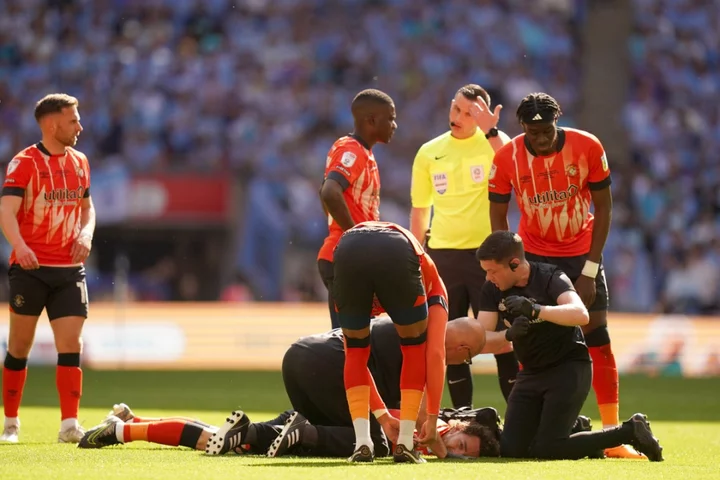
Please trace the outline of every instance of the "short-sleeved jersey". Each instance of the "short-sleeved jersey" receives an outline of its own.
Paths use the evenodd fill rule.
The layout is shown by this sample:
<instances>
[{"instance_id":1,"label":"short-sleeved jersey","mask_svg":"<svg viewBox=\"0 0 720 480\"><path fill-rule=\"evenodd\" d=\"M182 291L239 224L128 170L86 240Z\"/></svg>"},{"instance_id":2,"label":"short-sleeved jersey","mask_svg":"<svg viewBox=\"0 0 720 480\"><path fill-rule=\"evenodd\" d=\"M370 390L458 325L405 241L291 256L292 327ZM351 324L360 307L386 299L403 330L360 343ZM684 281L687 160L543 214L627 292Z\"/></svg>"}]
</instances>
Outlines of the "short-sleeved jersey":
<instances>
[{"instance_id":1,"label":"short-sleeved jersey","mask_svg":"<svg viewBox=\"0 0 720 480\"><path fill-rule=\"evenodd\" d=\"M540 319L531 321L529 332L524 336L513 341L513 349L524 370L537 371L552 367L565 361L591 361L580 326L563 326ZM480 311L499 312L496 331L502 331L507 329L506 321L512 325L514 318L505 308L503 299L515 295L524 296L541 305L555 306L559 296L568 291L574 291L573 284L564 272L554 265L534 262L530 262L530 274L527 285L523 287L514 287L506 291L501 291L491 282L486 282L481 290Z\"/></svg>"},{"instance_id":2,"label":"short-sleeved jersey","mask_svg":"<svg viewBox=\"0 0 720 480\"><path fill-rule=\"evenodd\" d=\"M521 217L518 232L523 239L526 251L537 255L561 257L577 256L587 254L590 250L594 217L590 212L591 190L601 190L612 184L606 155L600 141L590 133L570 128L563 128L558 131L558 152L545 156L535 156L523 133L497 151L489 178L489 199L493 202L509 202L513 190L520 209Z\"/></svg>"},{"instance_id":3,"label":"short-sleeved jersey","mask_svg":"<svg viewBox=\"0 0 720 480\"><path fill-rule=\"evenodd\" d=\"M39 143L20 151L8 164L2 194L23 197L17 216L21 237L37 257L39 264L45 266L72 266L71 249L81 230L81 208L82 200L90 195L90 170L88 161L84 154L72 148L67 147L64 155L52 155ZM10 257L10 264L16 263L14 250Z\"/></svg>"},{"instance_id":4,"label":"short-sleeved jersey","mask_svg":"<svg viewBox=\"0 0 720 480\"><path fill-rule=\"evenodd\" d=\"M417 153L412 168L411 200L413 208L433 207L429 247L437 249L473 249L478 247L491 232L488 195L488 177L492 164L494 153L492 147L479 128L472 137L465 139L457 139L448 132L424 144Z\"/></svg>"},{"instance_id":5,"label":"short-sleeved jersey","mask_svg":"<svg viewBox=\"0 0 720 480\"><path fill-rule=\"evenodd\" d=\"M388 228L396 230L402 233L412 245L416 254L419 258L423 283L424 288L428 305L441 304L447 311L447 290L439 274L436 266L431 258L424 250L422 246L411 232L397 224L391 222L369 221L357 224L352 228L360 228L364 227L375 228ZM373 308L373 314L378 315L384 312L384 311L377 301Z\"/></svg>"},{"instance_id":6,"label":"short-sleeved jersey","mask_svg":"<svg viewBox=\"0 0 720 480\"><path fill-rule=\"evenodd\" d=\"M354 223L366 221L379 220L380 180L378 168L372 151L363 144L362 140L354 136L350 135L341 138L336 141L328 153L324 178L333 180L339 183L344 189L343 195ZM342 229L329 214L328 216L329 232L318 254L318 259L332 261L334 249L343 233Z\"/></svg>"}]
</instances>

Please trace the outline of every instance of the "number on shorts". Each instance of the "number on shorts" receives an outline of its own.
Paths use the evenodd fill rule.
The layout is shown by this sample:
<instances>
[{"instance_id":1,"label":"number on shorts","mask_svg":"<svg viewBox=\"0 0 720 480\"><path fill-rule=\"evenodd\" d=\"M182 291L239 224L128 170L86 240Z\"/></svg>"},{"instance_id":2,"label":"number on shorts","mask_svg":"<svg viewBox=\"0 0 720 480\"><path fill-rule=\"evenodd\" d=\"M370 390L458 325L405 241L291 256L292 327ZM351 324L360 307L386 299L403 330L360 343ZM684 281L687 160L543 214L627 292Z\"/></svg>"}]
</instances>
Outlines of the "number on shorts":
<instances>
[{"instance_id":1,"label":"number on shorts","mask_svg":"<svg viewBox=\"0 0 720 480\"><path fill-rule=\"evenodd\" d=\"M76 282L76 284L80 291L81 298L81 302L86 305L88 302L87 286L85 281L80 281L82 282Z\"/></svg>"}]
</instances>

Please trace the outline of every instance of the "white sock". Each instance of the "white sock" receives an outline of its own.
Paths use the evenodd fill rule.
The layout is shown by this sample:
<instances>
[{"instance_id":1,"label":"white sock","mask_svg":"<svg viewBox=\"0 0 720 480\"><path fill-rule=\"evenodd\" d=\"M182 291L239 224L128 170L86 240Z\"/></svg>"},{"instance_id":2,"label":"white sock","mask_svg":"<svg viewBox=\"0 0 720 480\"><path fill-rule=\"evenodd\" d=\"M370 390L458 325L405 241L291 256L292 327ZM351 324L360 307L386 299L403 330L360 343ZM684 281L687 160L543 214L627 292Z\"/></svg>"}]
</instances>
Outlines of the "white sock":
<instances>
[{"instance_id":1,"label":"white sock","mask_svg":"<svg viewBox=\"0 0 720 480\"><path fill-rule=\"evenodd\" d=\"M371 439L370 432L370 424L369 419L363 418L358 418L353 421L353 425L355 433L356 439L356 449L364 445L370 447L371 451L374 449L374 445Z\"/></svg>"},{"instance_id":2,"label":"white sock","mask_svg":"<svg viewBox=\"0 0 720 480\"><path fill-rule=\"evenodd\" d=\"M68 418L61 421L61 431L66 431L70 429L77 428L79 427L79 424L77 418Z\"/></svg>"},{"instance_id":3,"label":"white sock","mask_svg":"<svg viewBox=\"0 0 720 480\"><path fill-rule=\"evenodd\" d=\"M11 426L15 426L19 427L20 426L20 422L19 417L5 417L4 425L5 429Z\"/></svg>"},{"instance_id":4,"label":"white sock","mask_svg":"<svg viewBox=\"0 0 720 480\"><path fill-rule=\"evenodd\" d=\"M398 440L398 444L404 446L409 449L413 449L414 443L415 422L410 420L400 420L400 426Z\"/></svg>"},{"instance_id":5,"label":"white sock","mask_svg":"<svg viewBox=\"0 0 720 480\"><path fill-rule=\"evenodd\" d=\"M121 443L125 443L124 438L124 423L120 422L119 422L115 424L115 431L116 439Z\"/></svg>"}]
</instances>

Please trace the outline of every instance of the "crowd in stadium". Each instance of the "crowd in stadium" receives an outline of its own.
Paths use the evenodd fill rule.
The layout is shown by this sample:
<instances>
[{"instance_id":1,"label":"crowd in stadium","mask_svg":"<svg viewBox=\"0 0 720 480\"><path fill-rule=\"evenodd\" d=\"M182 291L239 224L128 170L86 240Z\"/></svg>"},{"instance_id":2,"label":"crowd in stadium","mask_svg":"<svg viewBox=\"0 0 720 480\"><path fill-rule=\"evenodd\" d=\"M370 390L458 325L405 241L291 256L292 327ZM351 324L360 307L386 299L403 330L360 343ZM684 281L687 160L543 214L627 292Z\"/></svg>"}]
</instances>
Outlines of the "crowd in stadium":
<instances>
[{"instance_id":1,"label":"crowd in stadium","mask_svg":"<svg viewBox=\"0 0 720 480\"><path fill-rule=\"evenodd\" d=\"M10 159L20 149L38 139L30 105L50 88L79 97L84 131L78 146L91 160L95 172L116 164L132 171L231 171L244 180L249 208L244 213L243 242L237 247L238 269L247 278L267 280L253 287L256 297L317 300L325 294L314 269L314 256L328 228L317 198L327 151L334 139L350 130L349 101L360 88L375 87L388 92L397 104L399 129L391 145L376 148L383 184L381 216L407 225L411 160L420 144L446 130L448 101L458 87L471 81L487 87L493 99L505 105L500 128L512 136L520 132L512 111L521 97L532 91L547 91L563 105L562 125L575 126L580 96L583 2L559 0L456 0L433 5L415 1L301 0L231 2L227 0L81 0L58 2L39 0L0 0L0 158ZM614 173L615 212L605 259L614 309L628 311L717 312L720 289L720 168L714 154L720 145L720 111L713 99L720 88L720 6L710 16L703 0L635 1L635 29L629 41L631 94L623 114L632 147L627 158L610 160ZM281 253L292 243L292 260L278 254L258 265L257 247ZM171 289L158 289L158 300L177 298ZM136 289L150 273L133 272Z\"/></svg>"}]
</instances>

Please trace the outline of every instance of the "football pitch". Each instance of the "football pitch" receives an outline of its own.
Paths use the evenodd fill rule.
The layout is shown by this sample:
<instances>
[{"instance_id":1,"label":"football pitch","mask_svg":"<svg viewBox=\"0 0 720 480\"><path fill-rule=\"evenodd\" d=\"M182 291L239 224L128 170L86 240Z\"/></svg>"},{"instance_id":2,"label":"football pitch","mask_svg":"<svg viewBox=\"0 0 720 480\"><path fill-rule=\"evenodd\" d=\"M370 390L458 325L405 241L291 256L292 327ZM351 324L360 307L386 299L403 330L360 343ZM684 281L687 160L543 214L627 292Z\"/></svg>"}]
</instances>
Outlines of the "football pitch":
<instances>
[{"instance_id":1,"label":"football pitch","mask_svg":"<svg viewBox=\"0 0 720 480\"><path fill-rule=\"evenodd\" d=\"M472 461L438 461L430 456L426 465L394 465L390 459L380 459L371 465L349 465L342 459L276 458L231 455L212 457L184 448L165 447L141 442L95 450L79 450L76 445L56 444L59 417L53 368L30 368L21 414L21 444L0 444L0 479L46 479L59 480L83 478L120 479L184 479L267 478L277 480L301 478L359 480L382 478L514 478L671 479L681 480L720 478L720 411L718 399L720 379L704 379L622 377L621 382L621 417L626 418L637 410L646 413L664 449L665 462L655 463L621 460L537 461L515 461L499 459L480 459ZM249 413L251 419L257 421L269 418L289 407L278 372L105 372L85 370L84 393L80 420L87 429L103 420L113 403L126 402L140 416L192 416L216 425L221 424L230 411L239 407ZM475 376L475 406L494 406L504 413L504 405L495 376ZM592 393L582 412L593 418L595 427L600 425Z\"/></svg>"}]
</instances>

